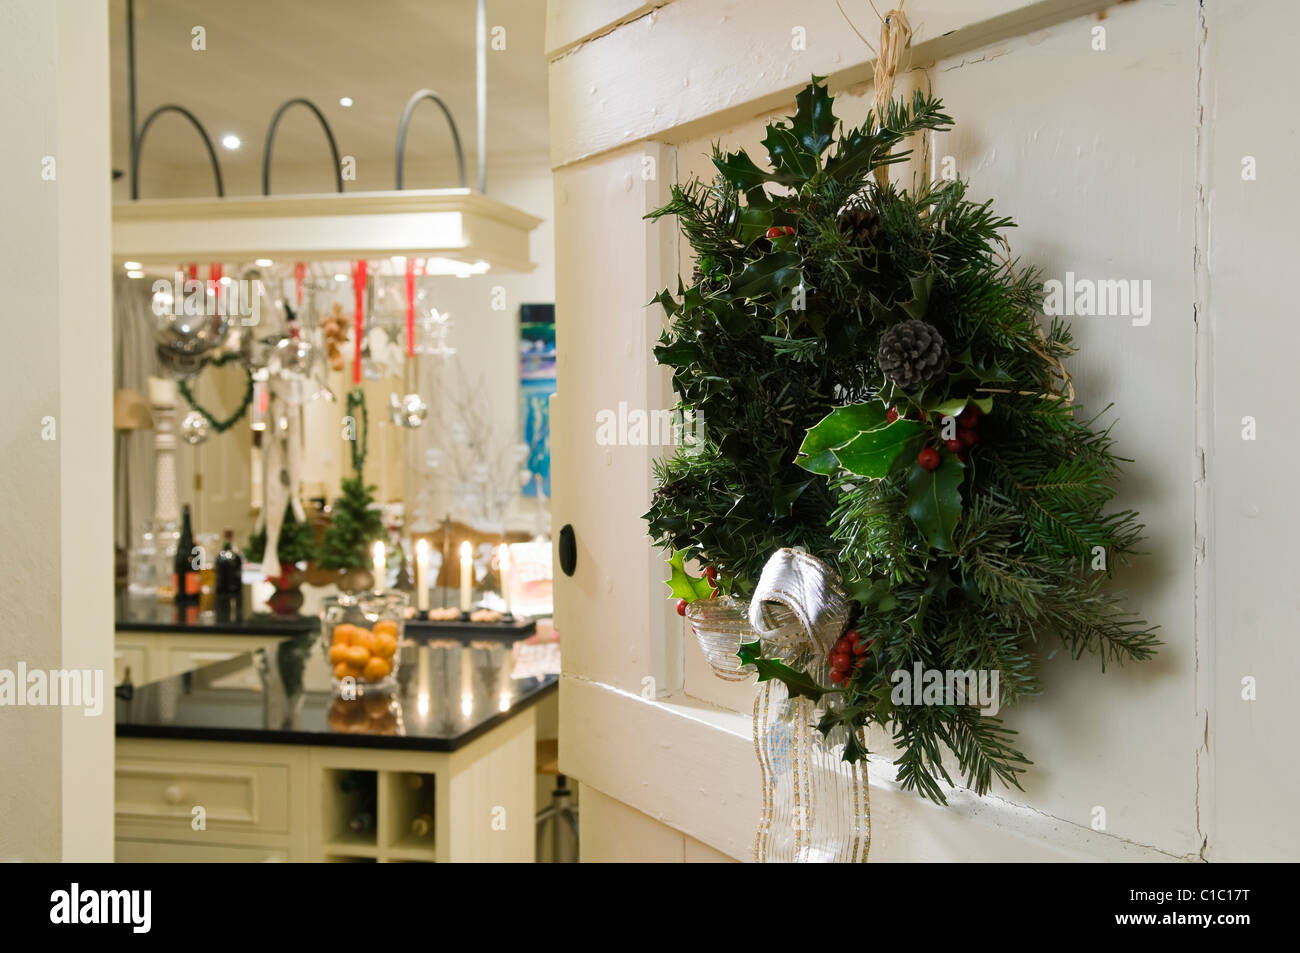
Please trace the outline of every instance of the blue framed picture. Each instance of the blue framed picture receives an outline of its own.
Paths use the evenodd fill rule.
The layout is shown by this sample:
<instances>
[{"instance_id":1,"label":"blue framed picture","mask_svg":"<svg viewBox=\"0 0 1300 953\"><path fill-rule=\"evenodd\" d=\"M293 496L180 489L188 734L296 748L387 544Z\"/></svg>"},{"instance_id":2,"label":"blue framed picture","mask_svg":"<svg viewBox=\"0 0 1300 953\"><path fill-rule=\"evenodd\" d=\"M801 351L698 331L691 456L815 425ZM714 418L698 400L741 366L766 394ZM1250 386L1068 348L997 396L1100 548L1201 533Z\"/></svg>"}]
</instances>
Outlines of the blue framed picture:
<instances>
[{"instance_id":1,"label":"blue framed picture","mask_svg":"<svg viewBox=\"0 0 1300 953\"><path fill-rule=\"evenodd\" d=\"M551 495L550 466L549 398L555 391L556 380L554 304L523 304L520 310L520 415L522 439L528 449L525 465L531 474L541 477L541 491L548 499ZM534 497L538 496L538 481L531 478L523 490L525 496Z\"/></svg>"}]
</instances>

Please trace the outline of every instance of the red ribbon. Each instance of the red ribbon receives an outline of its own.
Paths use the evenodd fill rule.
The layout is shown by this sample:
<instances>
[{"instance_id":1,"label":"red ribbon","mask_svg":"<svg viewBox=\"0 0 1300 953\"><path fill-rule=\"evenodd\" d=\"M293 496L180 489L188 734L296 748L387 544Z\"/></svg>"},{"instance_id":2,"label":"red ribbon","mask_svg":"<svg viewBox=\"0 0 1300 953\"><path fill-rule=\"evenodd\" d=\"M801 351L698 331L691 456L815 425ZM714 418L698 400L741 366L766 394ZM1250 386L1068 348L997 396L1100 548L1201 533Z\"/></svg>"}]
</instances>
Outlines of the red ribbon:
<instances>
[{"instance_id":1,"label":"red ribbon","mask_svg":"<svg viewBox=\"0 0 1300 953\"><path fill-rule=\"evenodd\" d=\"M213 263L209 265L209 291L215 298L219 297L219 282L223 275L223 265L220 263Z\"/></svg>"},{"instance_id":2,"label":"red ribbon","mask_svg":"<svg viewBox=\"0 0 1300 953\"><path fill-rule=\"evenodd\" d=\"M360 385L362 381L362 342L364 318L364 294L366 286L367 264L365 260L359 260L352 265L352 278L354 287L355 305L355 319L353 381L354 385Z\"/></svg>"},{"instance_id":3,"label":"red ribbon","mask_svg":"<svg viewBox=\"0 0 1300 953\"><path fill-rule=\"evenodd\" d=\"M301 309L303 297L303 293L304 281L306 273L306 264L303 262L297 262L294 266L294 274L296 301L297 307Z\"/></svg>"},{"instance_id":4,"label":"red ribbon","mask_svg":"<svg viewBox=\"0 0 1300 953\"><path fill-rule=\"evenodd\" d=\"M407 346L407 357L413 357L415 353L414 342L415 331L414 316L415 282L415 259L408 256L405 261L406 318Z\"/></svg>"}]
</instances>

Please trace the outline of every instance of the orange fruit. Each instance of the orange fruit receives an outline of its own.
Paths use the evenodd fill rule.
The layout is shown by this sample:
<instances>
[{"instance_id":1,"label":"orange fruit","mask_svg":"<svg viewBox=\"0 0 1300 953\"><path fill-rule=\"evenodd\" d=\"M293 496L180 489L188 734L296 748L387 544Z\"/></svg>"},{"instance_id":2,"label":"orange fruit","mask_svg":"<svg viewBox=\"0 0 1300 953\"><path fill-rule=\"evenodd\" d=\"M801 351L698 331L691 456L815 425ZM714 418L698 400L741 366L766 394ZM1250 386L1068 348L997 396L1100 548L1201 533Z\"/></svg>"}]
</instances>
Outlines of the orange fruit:
<instances>
[{"instance_id":1,"label":"orange fruit","mask_svg":"<svg viewBox=\"0 0 1300 953\"><path fill-rule=\"evenodd\" d=\"M366 680L373 681L378 681L388 675L392 670L392 664L386 659L376 656L369 659L363 670L363 676Z\"/></svg>"},{"instance_id":2,"label":"orange fruit","mask_svg":"<svg viewBox=\"0 0 1300 953\"><path fill-rule=\"evenodd\" d=\"M379 656L388 659L392 658L396 651L398 646L397 637L386 632L377 632L375 635L375 643L374 653Z\"/></svg>"},{"instance_id":3,"label":"orange fruit","mask_svg":"<svg viewBox=\"0 0 1300 953\"><path fill-rule=\"evenodd\" d=\"M352 636L352 631L356 627L350 624L345 623L335 626L332 635L333 644L350 644Z\"/></svg>"},{"instance_id":4,"label":"orange fruit","mask_svg":"<svg viewBox=\"0 0 1300 953\"><path fill-rule=\"evenodd\" d=\"M370 651L362 645L352 645L347 648L347 662L355 668L360 669L364 667L371 657Z\"/></svg>"},{"instance_id":5,"label":"orange fruit","mask_svg":"<svg viewBox=\"0 0 1300 953\"><path fill-rule=\"evenodd\" d=\"M377 636L383 633L389 634L395 638L399 635L399 625L393 620L384 619L375 623L373 627L373 633Z\"/></svg>"},{"instance_id":6,"label":"orange fruit","mask_svg":"<svg viewBox=\"0 0 1300 953\"><path fill-rule=\"evenodd\" d=\"M341 643L336 643L330 647L328 654L330 662L336 665L340 663L344 663L348 661L348 654L351 646Z\"/></svg>"},{"instance_id":7,"label":"orange fruit","mask_svg":"<svg viewBox=\"0 0 1300 953\"><path fill-rule=\"evenodd\" d=\"M373 653L375 646L375 636L371 630L355 626L355 630L352 634L351 645L365 648L369 653Z\"/></svg>"},{"instance_id":8,"label":"orange fruit","mask_svg":"<svg viewBox=\"0 0 1300 953\"><path fill-rule=\"evenodd\" d=\"M349 676L355 677L355 671L350 665L345 662L340 662L334 666L333 673L335 679L342 679Z\"/></svg>"}]
</instances>

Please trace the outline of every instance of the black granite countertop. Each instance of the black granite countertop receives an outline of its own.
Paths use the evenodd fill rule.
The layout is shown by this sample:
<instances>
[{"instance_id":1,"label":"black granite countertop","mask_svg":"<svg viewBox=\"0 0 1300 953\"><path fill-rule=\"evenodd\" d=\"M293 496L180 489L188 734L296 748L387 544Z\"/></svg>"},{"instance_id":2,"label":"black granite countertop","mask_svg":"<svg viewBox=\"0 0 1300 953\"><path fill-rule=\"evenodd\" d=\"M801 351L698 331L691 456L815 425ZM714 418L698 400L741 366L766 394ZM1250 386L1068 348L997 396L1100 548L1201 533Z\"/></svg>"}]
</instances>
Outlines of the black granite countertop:
<instances>
[{"instance_id":1,"label":"black granite countertop","mask_svg":"<svg viewBox=\"0 0 1300 953\"><path fill-rule=\"evenodd\" d=\"M197 605L183 608L169 601L160 603L155 597L130 595L124 590L118 592L116 598L116 632L164 632L174 634L281 635L290 636L318 631L320 619L315 615L274 616L254 600L249 587L245 586L240 600L214 600L214 608L201 611Z\"/></svg>"},{"instance_id":2,"label":"black granite countertop","mask_svg":"<svg viewBox=\"0 0 1300 953\"><path fill-rule=\"evenodd\" d=\"M463 643L447 639L405 638L400 649L395 689L346 701L334 692L326 649L318 636L306 634L285 638L275 649L260 649L174 677L120 691L116 706L116 735L128 737L443 751L458 749L557 689L558 674L525 674L513 664L511 647L500 642Z\"/></svg>"}]
</instances>

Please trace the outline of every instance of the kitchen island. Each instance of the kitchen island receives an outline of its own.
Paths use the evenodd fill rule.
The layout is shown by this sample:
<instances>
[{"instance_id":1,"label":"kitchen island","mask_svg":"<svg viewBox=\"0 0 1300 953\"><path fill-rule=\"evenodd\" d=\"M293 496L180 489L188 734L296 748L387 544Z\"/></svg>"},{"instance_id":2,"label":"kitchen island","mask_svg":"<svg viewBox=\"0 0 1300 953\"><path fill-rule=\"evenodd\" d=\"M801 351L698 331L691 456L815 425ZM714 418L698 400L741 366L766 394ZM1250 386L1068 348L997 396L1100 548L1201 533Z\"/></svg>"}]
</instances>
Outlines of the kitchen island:
<instances>
[{"instance_id":1,"label":"kitchen island","mask_svg":"<svg viewBox=\"0 0 1300 953\"><path fill-rule=\"evenodd\" d=\"M533 861L534 849L535 703L556 691L558 676L518 667L508 642L406 637L400 649L395 689L348 699L336 693L324 647L314 632L303 632L191 671L120 689L117 701L116 859L120 861Z\"/></svg>"}]
</instances>

